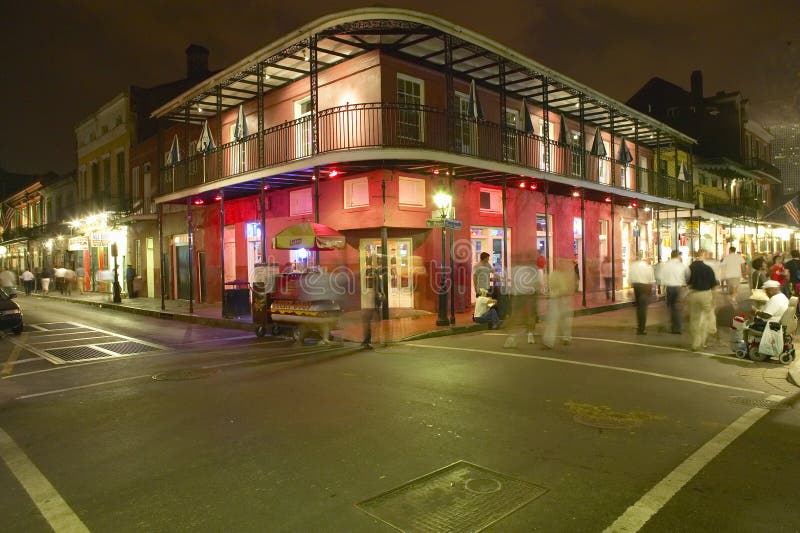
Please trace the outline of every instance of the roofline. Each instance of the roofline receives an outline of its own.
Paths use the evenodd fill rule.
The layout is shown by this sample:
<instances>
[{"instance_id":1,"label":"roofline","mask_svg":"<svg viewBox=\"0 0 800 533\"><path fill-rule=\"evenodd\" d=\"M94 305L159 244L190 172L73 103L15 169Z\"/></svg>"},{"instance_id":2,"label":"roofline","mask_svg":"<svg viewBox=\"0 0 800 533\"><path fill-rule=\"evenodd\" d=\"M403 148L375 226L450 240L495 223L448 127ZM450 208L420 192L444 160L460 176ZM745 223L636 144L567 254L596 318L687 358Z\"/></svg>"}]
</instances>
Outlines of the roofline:
<instances>
[{"instance_id":1,"label":"roofline","mask_svg":"<svg viewBox=\"0 0 800 533\"><path fill-rule=\"evenodd\" d=\"M74 125L73 130L74 131L86 125L97 118L99 114L105 111L120 100L126 98L130 99L130 92L128 88L126 88L107 101L89 115Z\"/></svg>"},{"instance_id":2,"label":"roofline","mask_svg":"<svg viewBox=\"0 0 800 533\"><path fill-rule=\"evenodd\" d=\"M546 75L553 80L579 91L599 101L623 111L630 116L646 123L652 124L658 129L666 132L690 144L697 144L697 140L622 103L590 88L476 32L459 26L436 16L412 10L397 8L368 7L342 11L321 17L303 26L295 32L285 35L191 88L153 111L150 118L160 118L172 109L190 102L192 97L204 93L234 76L261 60L276 54L293 44L306 39L324 29L342 24L363 20L382 19L399 20L424 24L458 37L499 56L504 57Z\"/></svg>"}]
</instances>

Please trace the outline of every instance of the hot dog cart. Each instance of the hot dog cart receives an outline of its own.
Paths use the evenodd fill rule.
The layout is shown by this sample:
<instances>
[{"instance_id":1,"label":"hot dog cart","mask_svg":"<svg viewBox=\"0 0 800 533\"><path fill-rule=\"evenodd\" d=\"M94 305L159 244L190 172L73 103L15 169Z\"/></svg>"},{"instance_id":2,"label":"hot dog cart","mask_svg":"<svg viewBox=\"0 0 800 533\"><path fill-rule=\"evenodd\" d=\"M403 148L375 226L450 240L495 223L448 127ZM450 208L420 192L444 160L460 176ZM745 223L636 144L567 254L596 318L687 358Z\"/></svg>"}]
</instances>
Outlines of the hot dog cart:
<instances>
[{"instance_id":1,"label":"hot dog cart","mask_svg":"<svg viewBox=\"0 0 800 533\"><path fill-rule=\"evenodd\" d=\"M337 301L336 285L332 276L317 267L300 272L278 272L277 265L256 265L253 277L253 318L258 336L264 336L269 330L273 335L290 334L297 342L303 342L310 332L318 332L322 343L328 343L330 336L330 330L338 323L341 309ZM345 237L324 224L302 223L287 228L276 235L273 244L274 249L321 251L339 249L345 246Z\"/></svg>"}]
</instances>

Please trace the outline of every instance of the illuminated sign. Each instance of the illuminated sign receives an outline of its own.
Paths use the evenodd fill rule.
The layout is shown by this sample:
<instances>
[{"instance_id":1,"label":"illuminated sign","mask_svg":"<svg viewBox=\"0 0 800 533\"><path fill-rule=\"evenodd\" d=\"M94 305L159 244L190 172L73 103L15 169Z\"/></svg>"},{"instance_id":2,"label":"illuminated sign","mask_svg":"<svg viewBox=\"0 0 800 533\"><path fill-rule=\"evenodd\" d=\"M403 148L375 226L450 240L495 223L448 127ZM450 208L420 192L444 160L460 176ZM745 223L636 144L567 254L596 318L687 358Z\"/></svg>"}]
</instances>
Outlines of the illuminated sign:
<instances>
[{"instance_id":1,"label":"illuminated sign","mask_svg":"<svg viewBox=\"0 0 800 533\"><path fill-rule=\"evenodd\" d=\"M87 250L89 247L89 239L83 235L79 237L75 237L69 238L68 243L68 251L74 251Z\"/></svg>"}]
</instances>

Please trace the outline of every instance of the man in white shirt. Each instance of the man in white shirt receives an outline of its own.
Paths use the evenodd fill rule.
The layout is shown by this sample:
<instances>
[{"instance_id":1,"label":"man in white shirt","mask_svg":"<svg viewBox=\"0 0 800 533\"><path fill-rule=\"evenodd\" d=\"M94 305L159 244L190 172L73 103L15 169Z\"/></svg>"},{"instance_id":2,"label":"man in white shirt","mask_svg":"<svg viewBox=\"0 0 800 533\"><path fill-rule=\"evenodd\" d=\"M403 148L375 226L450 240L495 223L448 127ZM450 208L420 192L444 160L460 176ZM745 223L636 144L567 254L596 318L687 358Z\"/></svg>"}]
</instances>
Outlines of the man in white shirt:
<instances>
[{"instance_id":1,"label":"man in white shirt","mask_svg":"<svg viewBox=\"0 0 800 533\"><path fill-rule=\"evenodd\" d=\"M646 335L647 311L652 290L655 283L655 277L653 268L645 259L641 252L638 256L638 260L631 265L628 278L634 290L637 312L637 335Z\"/></svg>"},{"instance_id":2,"label":"man in white shirt","mask_svg":"<svg viewBox=\"0 0 800 533\"><path fill-rule=\"evenodd\" d=\"M490 263L489 262L490 254L486 252L482 252L479 257L480 261L473 266L473 283L476 291L476 295L480 296L480 289L486 289L487 295L491 288L491 278L494 271Z\"/></svg>"},{"instance_id":3,"label":"man in white shirt","mask_svg":"<svg viewBox=\"0 0 800 533\"><path fill-rule=\"evenodd\" d=\"M25 294L29 296L32 292L35 278L34 274L27 269L21 274L20 278L23 282L24 287L25 291Z\"/></svg>"},{"instance_id":4,"label":"man in white shirt","mask_svg":"<svg viewBox=\"0 0 800 533\"><path fill-rule=\"evenodd\" d=\"M670 311L671 319L671 333L676 334L681 334L681 319L680 298L682 289L686 284L689 274L689 270L682 260L682 253L678 250L672 250L670 259L662 265L659 273L660 277L660 282L666 287L666 297L667 305Z\"/></svg>"},{"instance_id":5,"label":"man in white shirt","mask_svg":"<svg viewBox=\"0 0 800 533\"><path fill-rule=\"evenodd\" d=\"M743 266L745 262L741 254L736 253L736 247L729 247L729 253L722 259L721 272L721 277L727 287L727 292L731 297L735 296L743 274Z\"/></svg>"},{"instance_id":6,"label":"man in white shirt","mask_svg":"<svg viewBox=\"0 0 800 533\"><path fill-rule=\"evenodd\" d=\"M762 287L769 298L767 302L757 314L756 319L749 328L762 331L768 322L779 322L788 308L789 304L789 300L783 293L779 282L773 280L769 280L764 283Z\"/></svg>"}]
</instances>

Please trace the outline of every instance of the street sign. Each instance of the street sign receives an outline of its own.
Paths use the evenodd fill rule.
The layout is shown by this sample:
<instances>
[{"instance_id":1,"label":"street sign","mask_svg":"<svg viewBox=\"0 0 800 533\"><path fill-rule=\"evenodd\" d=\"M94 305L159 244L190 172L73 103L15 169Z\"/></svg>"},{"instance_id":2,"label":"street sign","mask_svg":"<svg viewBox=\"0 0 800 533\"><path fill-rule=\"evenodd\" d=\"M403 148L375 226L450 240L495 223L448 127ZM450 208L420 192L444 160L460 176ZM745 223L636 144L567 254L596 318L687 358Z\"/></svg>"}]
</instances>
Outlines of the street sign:
<instances>
[{"instance_id":1,"label":"street sign","mask_svg":"<svg viewBox=\"0 0 800 533\"><path fill-rule=\"evenodd\" d=\"M429 228L439 227L443 227L445 225L444 223L444 219L439 218L441 219L427 219L426 222L426 226Z\"/></svg>"},{"instance_id":2,"label":"street sign","mask_svg":"<svg viewBox=\"0 0 800 533\"><path fill-rule=\"evenodd\" d=\"M462 221L458 220L450 219L445 219L444 224L445 227L451 229L457 230L462 228Z\"/></svg>"}]
</instances>

